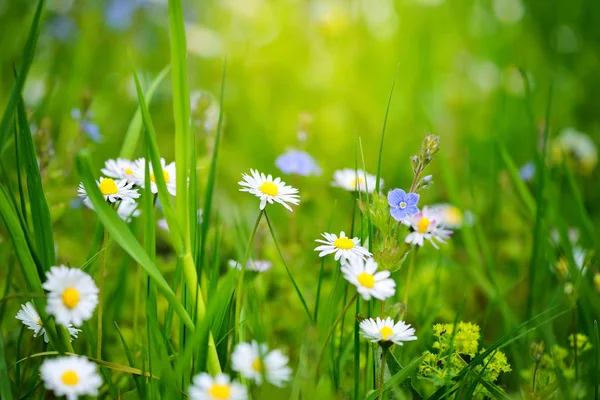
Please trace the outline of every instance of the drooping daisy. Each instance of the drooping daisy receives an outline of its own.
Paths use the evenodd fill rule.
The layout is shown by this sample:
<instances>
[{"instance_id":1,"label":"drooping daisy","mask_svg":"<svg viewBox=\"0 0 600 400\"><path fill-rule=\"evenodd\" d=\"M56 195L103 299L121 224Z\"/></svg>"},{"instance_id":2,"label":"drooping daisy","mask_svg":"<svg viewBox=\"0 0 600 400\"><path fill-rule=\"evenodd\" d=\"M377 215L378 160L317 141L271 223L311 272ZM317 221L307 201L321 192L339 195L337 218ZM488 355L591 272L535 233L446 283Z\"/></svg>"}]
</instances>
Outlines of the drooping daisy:
<instances>
[{"instance_id":1,"label":"drooping daisy","mask_svg":"<svg viewBox=\"0 0 600 400\"><path fill-rule=\"evenodd\" d=\"M133 218L137 217L142 214L138 207L138 203L134 202L125 201L120 203L117 209L117 213L119 217L123 220L127 222L131 222Z\"/></svg>"},{"instance_id":2,"label":"drooping daisy","mask_svg":"<svg viewBox=\"0 0 600 400\"><path fill-rule=\"evenodd\" d=\"M407 218L403 223L411 227L412 231L405 239L405 242L423 247L425 239L431 242L431 243L437 250L438 246L436 242L445 243L445 240L449 238L452 233L452 231L445 228L442 222L442 217L440 213L428 207L424 207L422 211Z\"/></svg>"},{"instance_id":3,"label":"drooping daisy","mask_svg":"<svg viewBox=\"0 0 600 400\"><path fill-rule=\"evenodd\" d=\"M42 287L49 292L48 297L46 310L49 314L54 315L56 322L66 326L72 323L74 326L78 327L82 325L83 321L90 319L98 303L98 289L92 278L88 274L77 268L69 268L62 265L51 267L50 271L46 274L47 278Z\"/></svg>"},{"instance_id":4,"label":"drooping daisy","mask_svg":"<svg viewBox=\"0 0 600 400\"><path fill-rule=\"evenodd\" d=\"M21 322L34 332L34 337L38 337L43 335L45 343L49 343L49 339L47 334L45 330L41 319L34 306L31 302L28 302L22 305L21 304L21 309L16 316L16 319L20 320ZM81 330L74 328L70 323L67 327L69 331L72 340L73 338L77 338Z\"/></svg>"},{"instance_id":5,"label":"drooping daisy","mask_svg":"<svg viewBox=\"0 0 600 400\"><path fill-rule=\"evenodd\" d=\"M298 193L298 189L286 184L278 177L274 179L271 175L266 176L264 173L260 173L256 170L251 169L251 175L246 174L242 174L243 180L237 183L244 187L240 191L248 192L260 198L260 209L263 210L267 203L272 204L275 202L279 203L292 212L292 208L287 203L298 205L300 201Z\"/></svg>"},{"instance_id":6,"label":"drooping daisy","mask_svg":"<svg viewBox=\"0 0 600 400\"><path fill-rule=\"evenodd\" d=\"M373 297L380 300L384 300L394 295L396 284L394 280L390 278L390 271L384 270L376 273L378 265L373 258L368 258L366 261L361 258L355 257L347 261L341 268L344 278L357 287L358 293L367 301Z\"/></svg>"},{"instance_id":7,"label":"drooping daisy","mask_svg":"<svg viewBox=\"0 0 600 400\"><path fill-rule=\"evenodd\" d=\"M442 225L447 228L456 229L460 228L463 224L470 225L469 216L468 212L463 213L459 208L453 205L446 203L442 203L429 206L432 213L438 215L439 220Z\"/></svg>"},{"instance_id":8,"label":"drooping daisy","mask_svg":"<svg viewBox=\"0 0 600 400\"><path fill-rule=\"evenodd\" d=\"M417 206L420 195L415 193L407 193L401 189L394 189L388 193L388 204L390 207L390 212L393 218L397 221L401 221L405 219L409 216L420 212Z\"/></svg>"},{"instance_id":9,"label":"drooping daisy","mask_svg":"<svg viewBox=\"0 0 600 400\"><path fill-rule=\"evenodd\" d=\"M417 340L415 333L415 329L410 327L411 325L401 321L394 323L394 320L389 317L383 320L378 317L376 319L370 318L363 320L360 324L361 335L372 342L392 342L398 345L403 345L403 342Z\"/></svg>"},{"instance_id":10,"label":"drooping daisy","mask_svg":"<svg viewBox=\"0 0 600 400\"><path fill-rule=\"evenodd\" d=\"M167 165L164 158L161 158L160 162L167 189L172 196L176 196L176 166L174 161ZM134 162L134 178L137 185L144 187L145 183L145 175L146 161L143 157ZM150 189L153 194L159 193L156 183L156 178L153 169L152 163L149 164L150 178Z\"/></svg>"},{"instance_id":11,"label":"drooping daisy","mask_svg":"<svg viewBox=\"0 0 600 400\"><path fill-rule=\"evenodd\" d=\"M279 387L283 387L285 382L290 381L292 371L288 364L288 357L283 354L280 350L276 349L269 352L266 344L258 344L255 340L251 343L239 343L235 348L231 356L233 370L237 371L245 378L255 381L258 385L262 384L263 377L272 384Z\"/></svg>"},{"instance_id":12,"label":"drooping daisy","mask_svg":"<svg viewBox=\"0 0 600 400\"><path fill-rule=\"evenodd\" d=\"M276 166L285 174L293 174L305 176L316 175L320 175L321 170L314 159L307 152L298 150L291 149L278 157L275 162Z\"/></svg>"},{"instance_id":13,"label":"drooping daisy","mask_svg":"<svg viewBox=\"0 0 600 400\"><path fill-rule=\"evenodd\" d=\"M264 272L272 268L272 264L270 261L262 260L248 260L246 267L246 271ZM238 270L242 269L240 263L234 260L229 260L228 263L229 267L234 268Z\"/></svg>"},{"instance_id":14,"label":"drooping daisy","mask_svg":"<svg viewBox=\"0 0 600 400\"><path fill-rule=\"evenodd\" d=\"M591 173L598 161L597 147L593 140L587 135L572 128L566 128L553 140L551 150L551 160L556 164L560 164L565 159L575 168L585 174Z\"/></svg>"},{"instance_id":15,"label":"drooping daisy","mask_svg":"<svg viewBox=\"0 0 600 400\"><path fill-rule=\"evenodd\" d=\"M134 164L131 160L119 158L115 159L108 159L105 163L105 168L101 169L102 174L108 177L125 180L131 183L135 183L134 174Z\"/></svg>"},{"instance_id":16,"label":"drooping daisy","mask_svg":"<svg viewBox=\"0 0 600 400\"><path fill-rule=\"evenodd\" d=\"M335 253L334 257L336 261L341 260L342 263L351 258L358 257L363 259L372 255L366 248L361 246L358 238L352 238L346 237L345 232L341 230L339 238L337 235L329 233L323 233L322 235L325 240L321 239L314 240L317 242L323 244L313 249L316 251L320 251L319 257L323 257L330 254Z\"/></svg>"},{"instance_id":17,"label":"drooping daisy","mask_svg":"<svg viewBox=\"0 0 600 400\"><path fill-rule=\"evenodd\" d=\"M98 390L102 384L102 379L98 373L96 364L83 357L71 355L52 359L46 359L42 364L40 370L41 377L47 390L52 390L56 396L66 396L67 400L75 400L80 396L91 396L96 397L98 394Z\"/></svg>"},{"instance_id":18,"label":"drooping daisy","mask_svg":"<svg viewBox=\"0 0 600 400\"><path fill-rule=\"evenodd\" d=\"M364 193L368 190L369 194L375 190L376 184L376 177L367 173L361 169L356 170L347 168L345 169L334 171L333 181L331 185L336 187L340 187L349 191L356 191L357 189ZM380 186L383 186L383 179L380 178Z\"/></svg>"},{"instance_id":19,"label":"drooping daisy","mask_svg":"<svg viewBox=\"0 0 600 400\"><path fill-rule=\"evenodd\" d=\"M246 400L248 397L246 388L241 384L236 381L231 381L228 375L221 373L212 378L208 373L200 373L194 377L191 385L188 390L189 398L193 400Z\"/></svg>"},{"instance_id":20,"label":"drooping daisy","mask_svg":"<svg viewBox=\"0 0 600 400\"><path fill-rule=\"evenodd\" d=\"M101 177L99 181L96 181L101 192L107 202L112 203L119 201L132 202L140 196L137 189L132 189L133 184L125 180L115 180L111 178L107 178ZM78 194L83 200L84 204L93 209L93 207L85 188L81 182L78 189Z\"/></svg>"}]
</instances>

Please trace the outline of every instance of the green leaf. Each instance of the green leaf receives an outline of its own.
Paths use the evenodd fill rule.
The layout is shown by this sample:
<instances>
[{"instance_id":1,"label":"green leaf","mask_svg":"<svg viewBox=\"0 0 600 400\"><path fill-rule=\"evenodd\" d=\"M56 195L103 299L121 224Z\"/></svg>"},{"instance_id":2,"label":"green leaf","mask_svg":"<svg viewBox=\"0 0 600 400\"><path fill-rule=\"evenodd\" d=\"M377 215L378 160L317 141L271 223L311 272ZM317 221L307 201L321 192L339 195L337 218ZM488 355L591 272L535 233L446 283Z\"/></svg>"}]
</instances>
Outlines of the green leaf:
<instances>
[{"instance_id":1,"label":"green leaf","mask_svg":"<svg viewBox=\"0 0 600 400\"><path fill-rule=\"evenodd\" d=\"M119 157L129 159L134 158L135 149L139 140L139 137L142 131L143 125L141 110L141 106L138 107L131 121L125 136ZM146 104L149 105L157 89L164 79L170 70L170 66L166 66L153 81L145 94Z\"/></svg>"},{"instance_id":2,"label":"green leaf","mask_svg":"<svg viewBox=\"0 0 600 400\"><path fill-rule=\"evenodd\" d=\"M34 17L29 32L23 55L23 62L20 68L9 98L7 105L0 123L0 152L3 150L10 133L11 122L20 96L24 86L28 72L32 63L40 31L40 24L41 16L45 0L39 0L35 10Z\"/></svg>"},{"instance_id":3,"label":"green leaf","mask_svg":"<svg viewBox=\"0 0 600 400\"><path fill-rule=\"evenodd\" d=\"M51 219L49 207L45 195L35 149L30 130L24 103L22 97L19 97L17 113L22 140L21 145L27 176L27 184L32 220L35 221L33 227L37 253L43 268L46 271L55 264L55 250Z\"/></svg>"},{"instance_id":4,"label":"green leaf","mask_svg":"<svg viewBox=\"0 0 600 400\"><path fill-rule=\"evenodd\" d=\"M76 158L77 168L83 182L86 192L89 197L100 220L106 229L114 239L135 261L141 265L163 295L170 304L173 305L175 311L186 325L193 330L194 324L174 293L156 266L148 256L137 241L127 225L105 201L97 185L92 176L92 171L89 151L84 149L80 151Z\"/></svg>"},{"instance_id":5,"label":"green leaf","mask_svg":"<svg viewBox=\"0 0 600 400\"><path fill-rule=\"evenodd\" d=\"M424 354L410 362L406 367L402 369L387 380L384 384L384 392L394 387L399 385L407 379L410 378L411 374L415 372L425 357L425 354ZM378 390L374 390L369 392L365 398L365 400L375 400L378 395Z\"/></svg>"}]
</instances>

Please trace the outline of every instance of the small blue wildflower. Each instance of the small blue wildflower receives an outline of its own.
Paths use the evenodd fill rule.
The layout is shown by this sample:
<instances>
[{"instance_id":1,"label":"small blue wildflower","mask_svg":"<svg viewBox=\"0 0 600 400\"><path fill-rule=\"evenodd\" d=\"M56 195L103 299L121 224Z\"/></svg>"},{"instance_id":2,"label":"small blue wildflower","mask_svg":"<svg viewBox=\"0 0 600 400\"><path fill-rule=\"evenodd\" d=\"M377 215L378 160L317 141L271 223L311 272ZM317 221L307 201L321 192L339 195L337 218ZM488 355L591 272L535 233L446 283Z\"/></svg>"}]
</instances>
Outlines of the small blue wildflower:
<instances>
[{"instance_id":1,"label":"small blue wildflower","mask_svg":"<svg viewBox=\"0 0 600 400\"><path fill-rule=\"evenodd\" d=\"M519 170L519 174L521 178L524 182L528 182L532 180L535 175L536 171L536 167L534 163L530 161L529 161Z\"/></svg>"},{"instance_id":2,"label":"small blue wildflower","mask_svg":"<svg viewBox=\"0 0 600 400\"><path fill-rule=\"evenodd\" d=\"M297 150L290 150L277 158L275 164L284 174L293 174L305 176L314 175L320 175L321 170L314 159L306 152Z\"/></svg>"},{"instance_id":3,"label":"small blue wildflower","mask_svg":"<svg viewBox=\"0 0 600 400\"><path fill-rule=\"evenodd\" d=\"M395 189L388 192L388 203L390 207L390 211L393 218L398 221L402 221L409 216L420 212L417 206L420 196L420 195L413 193L407 193L401 189Z\"/></svg>"},{"instance_id":4,"label":"small blue wildflower","mask_svg":"<svg viewBox=\"0 0 600 400\"><path fill-rule=\"evenodd\" d=\"M106 3L105 14L106 22L109 27L110 28L117 31L122 31L128 29L132 24L135 13L145 5L146 1L144 0L113 0Z\"/></svg>"},{"instance_id":5,"label":"small blue wildflower","mask_svg":"<svg viewBox=\"0 0 600 400\"><path fill-rule=\"evenodd\" d=\"M87 135L93 142L99 143L103 141L103 137L101 134L99 126L91 121L91 114L88 110L83 116L81 110L75 108L71 110L71 114L72 118L78 121L81 131Z\"/></svg>"}]
</instances>

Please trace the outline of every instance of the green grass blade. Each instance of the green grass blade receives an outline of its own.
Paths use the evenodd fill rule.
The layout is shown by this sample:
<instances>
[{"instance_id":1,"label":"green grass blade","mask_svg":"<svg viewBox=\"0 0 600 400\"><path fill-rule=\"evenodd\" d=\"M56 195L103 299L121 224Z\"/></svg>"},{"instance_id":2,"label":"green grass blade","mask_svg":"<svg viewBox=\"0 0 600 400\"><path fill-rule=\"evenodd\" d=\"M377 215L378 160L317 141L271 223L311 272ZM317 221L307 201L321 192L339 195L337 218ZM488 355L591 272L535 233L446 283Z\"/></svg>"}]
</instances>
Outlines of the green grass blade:
<instances>
[{"instance_id":1,"label":"green grass blade","mask_svg":"<svg viewBox=\"0 0 600 400\"><path fill-rule=\"evenodd\" d=\"M300 300L308 316L309 320L312 320L312 317L306 302L300 290L289 269L275 235L270 219L265 209L264 214L272 237L281 260L291 281Z\"/></svg>"},{"instance_id":2,"label":"green grass blade","mask_svg":"<svg viewBox=\"0 0 600 400\"><path fill-rule=\"evenodd\" d=\"M182 320L190 329L194 329L194 324L174 293L155 265L137 241L127 225L105 201L97 186L93 178L89 151L83 150L78 153L76 160L77 168L87 193L95 209L100 220L116 242L138 263L142 266L149 276L154 282L168 302L174 306L176 312Z\"/></svg>"},{"instance_id":3,"label":"green grass blade","mask_svg":"<svg viewBox=\"0 0 600 400\"><path fill-rule=\"evenodd\" d=\"M116 321L115 320L114 324L120 339L124 351L130 367L135 368L134 358L128 346ZM136 386L140 398L145 398L145 392L144 388L143 381L138 375L133 375L134 382Z\"/></svg>"},{"instance_id":4,"label":"green grass blade","mask_svg":"<svg viewBox=\"0 0 600 400\"><path fill-rule=\"evenodd\" d=\"M0 330L0 398L7 400L13 400L12 385L8 373L7 365L5 357L5 353L3 340L2 335Z\"/></svg>"},{"instance_id":5,"label":"green grass blade","mask_svg":"<svg viewBox=\"0 0 600 400\"><path fill-rule=\"evenodd\" d=\"M21 208L20 210L24 223L23 222L24 229L29 229L29 226L27 214L26 199L23 186L23 181L21 171L23 170L21 152L21 147L22 147L19 143L20 141L18 137L20 133L17 127L17 124L14 124L14 132L15 154L17 177L18 187L20 204Z\"/></svg>"},{"instance_id":6,"label":"green grass blade","mask_svg":"<svg viewBox=\"0 0 600 400\"><path fill-rule=\"evenodd\" d=\"M141 132L142 134L143 123L141 109L139 105L131 121L125 136L119 157L129 159L134 158L135 151ZM146 104L149 105L156 91L170 70L170 66L166 66L153 81L145 93Z\"/></svg>"},{"instance_id":7,"label":"green grass blade","mask_svg":"<svg viewBox=\"0 0 600 400\"><path fill-rule=\"evenodd\" d=\"M381 168L383 152L384 141L387 124L388 116L392 98L400 65L398 64L395 72L387 103L383 124L381 136L376 175L376 185L375 189L376 193L380 193L380 184Z\"/></svg>"},{"instance_id":8,"label":"green grass blade","mask_svg":"<svg viewBox=\"0 0 600 400\"><path fill-rule=\"evenodd\" d=\"M515 188L520 197L524 203L527 209L532 216L536 216L536 205L535 200L524 181L520 177L518 168L510 156L503 143L499 140L497 140L497 148L500 156L503 162Z\"/></svg>"},{"instance_id":9,"label":"green grass blade","mask_svg":"<svg viewBox=\"0 0 600 400\"><path fill-rule=\"evenodd\" d=\"M32 64L37 43L40 31L40 26L41 16L45 0L39 0L36 8L23 54L23 60L13 87L0 124L0 152L3 150L10 133L11 122L14 115L17 104L25 83L27 75Z\"/></svg>"},{"instance_id":10,"label":"green grass blade","mask_svg":"<svg viewBox=\"0 0 600 400\"><path fill-rule=\"evenodd\" d=\"M36 244L37 254L43 267L46 271L55 264L55 250L50 211L43 188L41 175L37 160L36 153L23 100L22 97L19 97L17 113L21 135L21 147L27 174L27 184L32 220L36 222L33 225L34 235Z\"/></svg>"},{"instance_id":11,"label":"green grass blade","mask_svg":"<svg viewBox=\"0 0 600 400\"><path fill-rule=\"evenodd\" d=\"M384 384L384 391L390 390L390 389L403 383L406 379L410 378L412 374L416 371L424 359L426 355L424 354L417 358L412 361L397 373L388 379ZM365 398L365 400L374 400L378 397L378 390L372 390Z\"/></svg>"}]
</instances>

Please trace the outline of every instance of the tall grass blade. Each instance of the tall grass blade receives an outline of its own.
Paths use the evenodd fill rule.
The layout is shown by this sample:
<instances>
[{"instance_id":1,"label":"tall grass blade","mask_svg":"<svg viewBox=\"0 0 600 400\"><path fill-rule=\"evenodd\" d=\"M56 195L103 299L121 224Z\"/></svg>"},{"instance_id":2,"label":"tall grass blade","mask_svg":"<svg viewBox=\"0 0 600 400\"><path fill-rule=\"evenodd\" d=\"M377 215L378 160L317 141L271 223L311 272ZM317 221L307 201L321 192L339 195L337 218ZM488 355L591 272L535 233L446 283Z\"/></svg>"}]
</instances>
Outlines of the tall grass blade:
<instances>
[{"instance_id":1,"label":"tall grass blade","mask_svg":"<svg viewBox=\"0 0 600 400\"><path fill-rule=\"evenodd\" d=\"M8 370L6 361L5 356L4 344L1 331L0 332L0 398L7 400L13 400L12 384L10 378L8 374Z\"/></svg>"},{"instance_id":2,"label":"tall grass blade","mask_svg":"<svg viewBox=\"0 0 600 400\"><path fill-rule=\"evenodd\" d=\"M384 382L384 391L388 391L392 388L401 384L413 374L418 368L424 359L426 355L425 354L413 360L405 367ZM373 400L377 399L378 394L378 390L372 390L365 398L365 400Z\"/></svg>"},{"instance_id":3,"label":"tall grass blade","mask_svg":"<svg viewBox=\"0 0 600 400\"><path fill-rule=\"evenodd\" d=\"M380 186L381 168L383 152L384 141L387 124L388 117L392 98L399 70L400 64L398 64L396 68L389 95L385 113L381 135L376 175L376 185L375 189L376 193L380 193Z\"/></svg>"}]
</instances>

